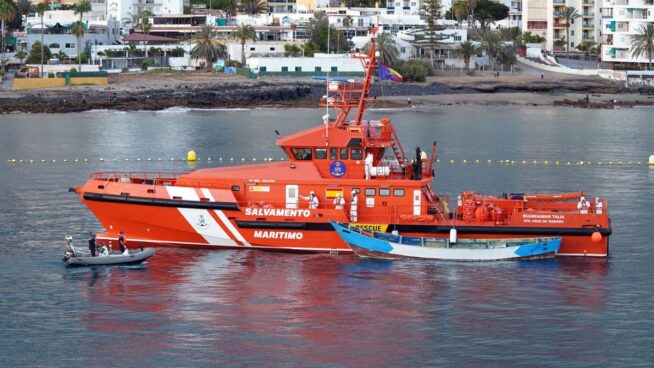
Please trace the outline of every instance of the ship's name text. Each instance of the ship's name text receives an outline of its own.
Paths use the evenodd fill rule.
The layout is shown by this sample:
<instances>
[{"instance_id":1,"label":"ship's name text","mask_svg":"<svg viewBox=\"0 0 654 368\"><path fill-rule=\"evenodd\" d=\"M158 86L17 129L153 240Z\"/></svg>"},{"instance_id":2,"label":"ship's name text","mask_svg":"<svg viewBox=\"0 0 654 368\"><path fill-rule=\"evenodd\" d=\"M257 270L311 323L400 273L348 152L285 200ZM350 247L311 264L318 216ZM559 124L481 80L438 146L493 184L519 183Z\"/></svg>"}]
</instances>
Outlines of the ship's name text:
<instances>
[{"instance_id":1,"label":"ship's name text","mask_svg":"<svg viewBox=\"0 0 654 368\"><path fill-rule=\"evenodd\" d=\"M310 217L310 210L306 209L286 209L264 208L245 208L245 215L250 216L265 216L288 217Z\"/></svg>"},{"instance_id":2,"label":"ship's name text","mask_svg":"<svg viewBox=\"0 0 654 368\"><path fill-rule=\"evenodd\" d=\"M295 240L301 240L303 237L303 233L299 232L293 232L271 231L262 231L258 230L254 232L254 238L272 239Z\"/></svg>"}]
</instances>

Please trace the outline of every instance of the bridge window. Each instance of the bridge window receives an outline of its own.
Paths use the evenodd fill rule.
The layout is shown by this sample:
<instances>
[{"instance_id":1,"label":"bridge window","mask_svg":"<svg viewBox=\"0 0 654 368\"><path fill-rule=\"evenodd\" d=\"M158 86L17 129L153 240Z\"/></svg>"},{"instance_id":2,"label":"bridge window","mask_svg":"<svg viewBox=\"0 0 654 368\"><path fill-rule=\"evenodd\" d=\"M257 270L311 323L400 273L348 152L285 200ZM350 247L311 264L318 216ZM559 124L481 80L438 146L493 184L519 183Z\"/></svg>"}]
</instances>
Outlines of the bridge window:
<instances>
[{"instance_id":1,"label":"bridge window","mask_svg":"<svg viewBox=\"0 0 654 368\"><path fill-rule=\"evenodd\" d=\"M315 158L318 159L326 159L327 155L327 150L324 148L317 148L315 151Z\"/></svg>"},{"instance_id":2,"label":"bridge window","mask_svg":"<svg viewBox=\"0 0 654 368\"><path fill-rule=\"evenodd\" d=\"M366 188L365 191L365 195L368 196L375 196L376 194L376 189L374 188Z\"/></svg>"},{"instance_id":3,"label":"bridge window","mask_svg":"<svg viewBox=\"0 0 654 368\"><path fill-rule=\"evenodd\" d=\"M340 159L343 160L347 160L348 158L348 149L346 148L341 148L340 151Z\"/></svg>"},{"instance_id":4,"label":"bridge window","mask_svg":"<svg viewBox=\"0 0 654 368\"><path fill-rule=\"evenodd\" d=\"M330 148L330 160L336 160L338 159L337 155L338 153L338 149L336 148Z\"/></svg>"},{"instance_id":5,"label":"bridge window","mask_svg":"<svg viewBox=\"0 0 654 368\"><path fill-rule=\"evenodd\" d=\"M238 185L233 185L231 188L232 191L240 191L240 186Z\"/></svg>"},{"instance_id":6,"label":"bridge window","mask_svg":"<svg viewBox=\"0 0 654 368\"><path fill-rule=\"evenodd\" d=\"M293 155L296 160L312 160L312 152L311 148L291 148L292 155Z\"/></svg>"},{"instance_id":7,"label":"bridge window","mask_svg":"<svg viewBox=\"0 0 654 368\"><path fill-rule=\"evenodd\" d=\"M351 149L351 159L354 160L361 160L362 158L362 149L358 149Z\"/></svg>"},{"instance_id":8,"label":"bridge window","mask_svg":"<svg viewBox=\"0 0 654 368\"><path fill-rule=\"evenodd\" d=\"M379 193L380 196L390 196L390 189L388 188L380 188Z\"/></svg>"},{"instance_id":9,"label":"bridge window","mask_svg":"<svg viewBox=\"0 0 654 368\"><path fill-rule=\"evenodd\" d=\"M397 188L393 190L393 195L397 197L403 197L405 194L405 190L403 189L397 189Z\"/></svg>"}]
</instances>

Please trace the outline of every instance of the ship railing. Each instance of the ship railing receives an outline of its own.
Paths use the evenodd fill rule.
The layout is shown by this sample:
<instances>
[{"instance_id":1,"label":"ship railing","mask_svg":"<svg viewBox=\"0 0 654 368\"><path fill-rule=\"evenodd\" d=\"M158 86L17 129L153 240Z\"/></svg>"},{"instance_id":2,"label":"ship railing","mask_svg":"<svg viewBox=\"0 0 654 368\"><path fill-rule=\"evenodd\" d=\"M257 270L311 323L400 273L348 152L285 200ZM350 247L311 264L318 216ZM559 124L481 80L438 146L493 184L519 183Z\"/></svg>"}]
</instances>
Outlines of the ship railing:
<instances>
[{"instance_id":1,"label":"ship railing","mask_svg":"<svg viewBox=\"0 0 654 368\"><path fill-rule=\"evenodd\" d=\"M105 185L110 182L117 182L137 184L141 184L156 185L163 182L170 184L174 183L180 176L188 174L184 172L122 172L116 171L114 172L95 172L90 174L89 178L93 180L105 180L104 186Z\"/></svg>"}]
</instances>

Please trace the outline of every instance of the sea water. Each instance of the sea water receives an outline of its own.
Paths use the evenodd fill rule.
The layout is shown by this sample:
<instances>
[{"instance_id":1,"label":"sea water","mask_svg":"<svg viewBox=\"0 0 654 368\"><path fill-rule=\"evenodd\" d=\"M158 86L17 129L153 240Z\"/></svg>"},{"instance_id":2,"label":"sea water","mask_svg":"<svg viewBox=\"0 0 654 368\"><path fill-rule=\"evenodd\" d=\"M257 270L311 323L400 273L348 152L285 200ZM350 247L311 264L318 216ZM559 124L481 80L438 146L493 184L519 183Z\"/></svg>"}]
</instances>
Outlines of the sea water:
<instances>
[{"instance_id":1,"label":"sea water","mask_svg":"<svg viewBox=\"0 0 654 368\"><path fill-rule=\"evenodd\" d=\"M325 110L285 109L232 111L94 112L55 115L23 114L0 116L0 337L0 366L257 366L371 367L376 366L555 366L559 367L638 366L651 367L654 361L654 260L651 228L654 221L654 170L646 166L647 157L654 152L653 109L592 110L549 107L501 107L460 106L422 110L370 112L371 118L391 117L408 155L413 156L416 145L429 152L434 140L439 144L434 191L454 196L463 189L486 193L583 191L608 198L613 228L608 259L561 258L547 261L460 264L429 261L372 261L351 256L286 254L255 251L158 249L155 257L140 267L66 268L61 261L65 235L74 235L76 245L85 246L85 231L102 231L101 226L68 187L83 184L91 171L178 171L279 158L284 154L274 145L277 129L283 136L320 123ZM180 160L193 148L201 160L192 167Z\"/></svg>"}]
</instances>

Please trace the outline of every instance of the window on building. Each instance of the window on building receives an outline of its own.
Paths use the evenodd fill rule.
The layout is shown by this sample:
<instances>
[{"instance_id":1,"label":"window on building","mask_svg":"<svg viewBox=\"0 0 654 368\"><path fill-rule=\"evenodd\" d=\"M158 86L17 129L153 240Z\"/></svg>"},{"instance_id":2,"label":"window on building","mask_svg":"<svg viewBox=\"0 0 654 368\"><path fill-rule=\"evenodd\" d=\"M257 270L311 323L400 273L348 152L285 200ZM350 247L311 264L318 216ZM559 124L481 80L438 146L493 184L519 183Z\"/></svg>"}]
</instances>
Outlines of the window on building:
<instances>
[{"instance_id":1,"label":"window on building","mask_svg":"<svg viewBox=\"0 0 654 368\"><path fill-rule=\"evenodd\" d=\"M400 50L400 51L402 54L406 53L406 48L405 47L401 47Z\"/></svg>"},{"instance_id":2,"label":"window on building","mask_svg":"<svg viewBox=\"0 0 654 368\"><path fill-rule=\"evenodd\" d=\"M321 72L321 67L320 66L316 66L315 68L315 72Z\"/></svg>"},{"instance_id":3,"label":"window on building","mask_svg":"<svg viewBox=\"0 0 654 368\"><path fill-rule=\"evenodd\" d=\"M331 72L337 72L338 70L339 69L335 66L332 66L331 68Z\"/></svg>"},{"instance_id":4,"label":"window on building","mask_svg":"<svg viewBox=\"0 0 654 368\"><path fill-rule=\"evenodd\" d=\"M338 149L336 148L330 148L330 160L336 160L338 159L337 155L338 153Z\"/></svg>"},{"instance_id":5,"label":"window on building","mask_svg":"<svg viewBox=\"0 0 654 368\"><path fill-rule=\"evenodd\" d=\"M282 72L288 72L288 67L287 66L283 66L282 68Z\"/></svg>"},{"instance_id":6,"label":"window on building","mask_svg":"<svg viewBox=\"0 0 654 368\"><path fill-rule=\"evenodd\" d=\"M295 68L295 72L301 72L302 70L303 69L299 66L296 66Z\"/></svg>"},{"instance_id":7,"label":"window on building","mask_svg":"<svg viewBox=\"0 0 654 368\"><path fill-rule=\"evenodd\" d=\"M257 49L254 47L250 47L250 51L254 51Z\"/></svg>"},{"instance_id":8,"label":"window on building","mask_svg":"<svg viewBox=\"0 0 654 368\"><path fill-rule=\"evenodd\" d=\"M403 197L405 194L405 190L403 189L399 189L397 188L393 190L393 195L397 197Z\"/></svg>"},{"instance_id":9,"label":"window on building","mask_svg":"<svg viewBox=\"0 0 654 368\"><path fill-rule=\"evenodd\" d=\"M380 196L390 196L390 189L388 188L380 188L379 193Z\"/></svg>"},{"instance_id":10,"label":"window on building","mask_svg":"<svg viewBox=\"0 0 654 368\"><path fill-rule=\"evenodd\" d=\"M351 150L351 159L356 160L361 160L362 158L362 149L354 148L352 149Z\"/></svg>"},{"instance_id":11,"label":"window on building","mask_svg":"<svg viewBox=\"0 0 654 368\"><path fill-rule=\"evenodd\" d=\"M270 47L270 51L275 51L275 47Z\"/></svg>"},{"instance_id":12,"label":"window on building","mask_svg":"<svg viewBox=\"0 0 654 368\"><path fill-rule=\"evenodd\" d=\"M346 148L341 148L340 151L340 159L343 160L347 160L348 158L348 149Z\"/></svg>"},{"instance_id":13,"label":"window on building","mask_svg":"<svg viewBox=\"0 0 654 368\"><path fill-rule=\"evenodd\" d=\"M374 188L365 188L365 195L368 196L375 196L376 194L376 189Z\"/></svg>"},{"instance_id":14,"label":"window on building","mask_svg":"<svg viewBox=\"0 0 654 368\"><path fill-rule=\"evenodd\" d=\"M312 160L312 152L311 148L291 148L291 152L295 159L298 160Z\"/></svg>"},{"instance_id":15,"label":"window on building","mask_svg":"<svg viewBox=\"0 0 654 368\"><path fill-rule=\"evenodd\" d=\"M318 159L326 159L327 155L327 151L326 148L316 148L315 153L315 158Z\"/></svg>"},{"instance_id":16,"label":"window on building","mask_svg":"<svg viewBox=\"0 0 654 368\"><path fill-rule=\"evenodd\" d=\"M66 49L75 49L76 47L75 48L75 43L67 43L64 45Z\"/></svg>"},{"instance_id":17,"label":"window on building","mask_svg":"<svg viewBox=\"0 0 654 368\"><path fill-rule=\"evenodd\" d=\"M259 69L260 72L265 72L267 71L267 67L265 66L261 66Z\"/></svg>"},{"instance_id":18,"label":"window on building","mask_svg":"<svg viewBox=\"0 0 654 368\"><path fill-rule=\"evenodd\" d=\"M459 35L454 35L454 41L462 41L462 37Z\"/></svg>"}]
</instances>

